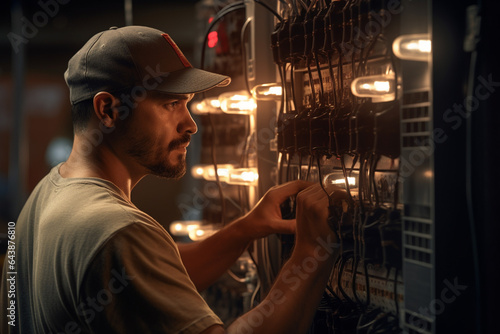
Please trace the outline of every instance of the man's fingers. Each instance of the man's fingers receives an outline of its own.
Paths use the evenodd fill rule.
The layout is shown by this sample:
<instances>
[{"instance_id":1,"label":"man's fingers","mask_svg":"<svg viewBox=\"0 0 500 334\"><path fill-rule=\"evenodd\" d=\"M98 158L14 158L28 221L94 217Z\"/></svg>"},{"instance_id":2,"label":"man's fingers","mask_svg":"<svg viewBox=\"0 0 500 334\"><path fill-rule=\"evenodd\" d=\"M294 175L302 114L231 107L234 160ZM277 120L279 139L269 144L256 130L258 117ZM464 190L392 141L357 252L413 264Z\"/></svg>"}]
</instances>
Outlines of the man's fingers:
<instances>
[{"instance_id":1,"label":"man's fingers","mask_svg":"<svg viewBox=\"0 0 500 334\"><path fill-rule=\"evenodd\" d=\"M307 210L316 208L316 210L323 207L326 208L328 207L328 197L319 184L316 184L310 187L309 187L302 191L298 194L297 199L298 205L302 206Z\"/></svg>"},{"instance_id":2,"label":"man's fingers","mask_svg":"<svg viewBox=\"0 0 500 334\"><path fill-rule=\"evenodd\" d=\"M276 202L281 203L285 201L289 197L298 193L314 184L314 183L306 181L300 180L294 180L296 181L291 181L274 187L270 190L269 194Z\"/></svg>"},{"instance_id":3,"label":"man's fingers","mask_svg":"<svg viewBox=\"0 0 500 334\"><path fill-rule=\"evenodd\" d=\"M275 226L276 232L274 233L290 234L294 234L296 231L296 219L288 219L284 220L278 220L274 222L273 221L274 228Z\"/></svg>"}]
</instances>

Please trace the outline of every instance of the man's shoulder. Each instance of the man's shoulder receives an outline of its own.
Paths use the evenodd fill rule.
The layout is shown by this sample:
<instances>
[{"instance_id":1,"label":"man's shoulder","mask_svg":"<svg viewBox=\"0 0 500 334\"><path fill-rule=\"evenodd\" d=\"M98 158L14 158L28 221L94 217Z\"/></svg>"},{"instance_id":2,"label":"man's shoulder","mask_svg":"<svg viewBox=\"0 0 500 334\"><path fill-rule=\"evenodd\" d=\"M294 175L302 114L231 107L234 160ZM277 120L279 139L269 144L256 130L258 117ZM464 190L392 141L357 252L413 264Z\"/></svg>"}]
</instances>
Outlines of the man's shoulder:
<instances>
[{"instance_id":1,"label":"man's shoulder","mask_svg":"<svg viewBox=\"0 0 500 334\"><path fill-rule=\"evenodd\" d=\"M65 244L82 240L93 241L98 244L103 242L116 232L134 223L144 224L154 226L160 226L154 219L134 206L115 185L108 181L94 178L80 179L64 179L55 174L53 170L35 189L26 204L19 218L20 225L35 226L40 238L47 241L60 242ZM27 225L22 222L29 222Z\"/></svg>"}]
</instances>

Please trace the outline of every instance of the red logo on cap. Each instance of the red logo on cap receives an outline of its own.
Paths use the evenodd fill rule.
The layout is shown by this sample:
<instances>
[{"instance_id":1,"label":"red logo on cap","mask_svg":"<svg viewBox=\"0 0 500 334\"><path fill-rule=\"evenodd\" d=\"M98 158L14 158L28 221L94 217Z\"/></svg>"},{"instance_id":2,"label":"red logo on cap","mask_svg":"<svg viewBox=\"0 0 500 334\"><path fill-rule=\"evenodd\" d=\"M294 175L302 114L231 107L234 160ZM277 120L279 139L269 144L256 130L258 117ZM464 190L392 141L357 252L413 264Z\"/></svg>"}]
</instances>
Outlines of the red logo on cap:
<instances>
[{"instance_id":1,"label":"red logo on cap","mask_svg":"<svg viewBox=\"0 0 500 334\"><path fill-rule=\"evenodd\" d=\"M192 66L179 48L176 44L170 37L168 34L162 34L162 35L170 45L176 53L178 57L181 61L185 67L192 67Z\"/></svg>"}]
</instances>

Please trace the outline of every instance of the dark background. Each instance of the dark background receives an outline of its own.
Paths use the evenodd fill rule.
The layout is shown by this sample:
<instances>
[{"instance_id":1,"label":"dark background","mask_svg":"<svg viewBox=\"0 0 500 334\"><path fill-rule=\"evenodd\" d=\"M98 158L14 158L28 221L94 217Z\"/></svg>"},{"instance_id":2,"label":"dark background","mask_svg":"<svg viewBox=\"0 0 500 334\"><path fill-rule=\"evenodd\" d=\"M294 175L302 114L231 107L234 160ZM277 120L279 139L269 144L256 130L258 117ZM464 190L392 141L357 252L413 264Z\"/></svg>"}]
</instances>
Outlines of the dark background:
<instances>
[{"instance_id":1,"label":"dark background","mask_svg":"<svg viewBox=\"0 0 500 334\"><path fill-rule=\"evenodd\" d=\"M69 59L92 35L113 26L125 26L124 1L94 1L71 0L62 5L55 0L42 0L40 1L1 1L0 6L0 222L1 232L6 221L15 220L20 207L36 184L50 169L45 157L48 145L55 137L72 138L69 96L63 77ZM193 65L199 64L200 56L194 52L203 28L197 23L195 1L173 1L145 0L133 2L133 24L150 26L169 33ZM35 25L37 32L27 37L27 43L18 42L25 47L24 59L23 96L24 119L22 123L27 144L22 148L21 160L26 167L24 175L18 184L8 184L9 161L12 161L12 136L17 134L13 112L14 107L14 59L21 59L19 53L14 53L9 37L14 29L13 22L11 11L16 4L20 4L23 11L23 17L31 23L43 22L43 16L48 17L47 23ZM183 199L193 197L194 181L186 178L180 181L161 180L154 177L146 177L134 190L132 195L134 203L166 226L172 221L182 218L176 198L179 193L184 193ZM198 148L195 139L189 153L190 158L196 158ZM52 4L49 8L56 14L48 13L39 3Z\"/></svg>"}]
</instances>

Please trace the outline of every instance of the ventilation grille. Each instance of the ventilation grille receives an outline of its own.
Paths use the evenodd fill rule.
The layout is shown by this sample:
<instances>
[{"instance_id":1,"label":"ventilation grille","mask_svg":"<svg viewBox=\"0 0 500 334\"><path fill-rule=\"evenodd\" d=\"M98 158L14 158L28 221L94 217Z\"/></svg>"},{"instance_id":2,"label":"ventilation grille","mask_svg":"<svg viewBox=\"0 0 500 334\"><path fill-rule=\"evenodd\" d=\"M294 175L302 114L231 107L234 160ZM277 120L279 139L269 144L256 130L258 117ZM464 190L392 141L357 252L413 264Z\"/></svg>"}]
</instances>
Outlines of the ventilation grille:
<instances>
[{"instance_id":1,"label":"ventilation grille","mask_svg":"<svg viewBox=\"0 0 500 334\"><path fill-rule=\"evenodd\" d=\"M404 256L405 260L410 260L411 262L415 262L429 266L432 262L432 246L431 222L424 219L407 218L404 218L404 229L403 233L404 239Z\"/></svg>"},{"instance_id":2,"label":"ventilation grille","mask_svg":"<svg viewBox=\"0 0 500 334\"><path fill-rule=\"evenodd\" d=\"M416 91L412 92L404 93L403 100L401 120L402 124L401 128L402 144L402 148L429 147L431 135L430 128L429 105L429 95L428 91Z\"/></svg>"},{"instance_id":3,"label":"ventilation grille","mask_svg":"<svg viewBox=\"0 0 500 334\"><path fill-rule=\"evenodd\" d=\"M432 322L428 319L424 318L418 314L405 312L405 317L406 329L405 333L412 334L428 334L432 333Z\"/></svg>"}]
</instances>

